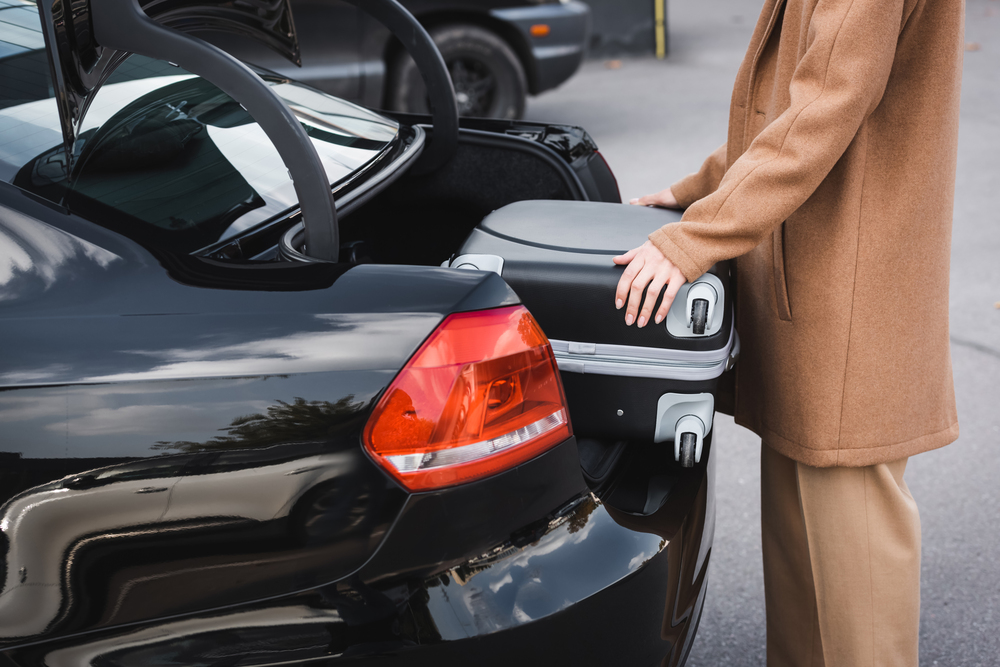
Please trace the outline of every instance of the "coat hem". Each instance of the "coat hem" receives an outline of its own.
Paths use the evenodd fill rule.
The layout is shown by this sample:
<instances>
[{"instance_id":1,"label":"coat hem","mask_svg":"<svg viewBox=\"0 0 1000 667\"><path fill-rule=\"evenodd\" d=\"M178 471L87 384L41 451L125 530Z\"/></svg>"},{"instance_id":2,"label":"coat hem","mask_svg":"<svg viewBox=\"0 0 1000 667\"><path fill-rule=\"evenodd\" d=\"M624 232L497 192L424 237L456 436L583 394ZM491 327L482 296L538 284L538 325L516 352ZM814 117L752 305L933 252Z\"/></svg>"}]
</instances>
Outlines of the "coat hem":
<instances>
[{"instance_id":1,"label":"coat hem","mask_svg":"<svg viewBox=\"0 0 1000 667\"><path fill-rule=\"evenodd\" d=\"M737 423L755 432L768 446L785 456L800 463L815 467L862 467L886 463L943 447L956 441L959 436L959 425L956 420L946 429L899 443L866 447L852 448L813 449L788 439L768 429L737 420Z\"/></svg>"}]
</instances>

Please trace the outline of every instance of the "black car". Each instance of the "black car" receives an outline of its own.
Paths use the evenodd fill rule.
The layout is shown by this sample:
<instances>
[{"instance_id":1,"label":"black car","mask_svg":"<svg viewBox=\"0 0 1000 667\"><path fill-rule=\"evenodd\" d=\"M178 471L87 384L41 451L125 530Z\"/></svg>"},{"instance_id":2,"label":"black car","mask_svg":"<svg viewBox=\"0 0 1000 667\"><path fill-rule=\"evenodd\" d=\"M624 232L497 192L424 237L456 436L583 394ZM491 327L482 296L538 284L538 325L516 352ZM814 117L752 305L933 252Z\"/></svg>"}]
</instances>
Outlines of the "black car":
<instances>
[{"instance_id":1,"label":"black car","mask_svg":"<svg viewBox=\"0 0 1000 667\"><path fill-rule=\"evenodd\" d=\"M535 95L559 86L574 74L583 60L590 32L590 8L583 2L576 0L403 0L401 4L422 22L442 54L454 84L460 115L513 119L522 117L527 95ZM338 0L292 0L302 64L298 67L245 36L229 33L204 33L200 35L243 60L283 74L337 96L373 108L426 114L426 95L416 63L388 29L356 5Z\"/></svg>"},{"instance_id":2,"label":"black car","mask_svg":"<svg viewBox=\"0 0 1000 667\"><path fill-rule=\"evenodd\" d=\"M574 434L556 357L542 329L514 291L494 272L445 268L484 215L520 200L618 202L618 187L590 137L578 128L501 120L459 120L447 70L426 32L392 0L366 0L359 5L390 27L421 67L434 113L428 116L378 114L267 71L254 70L186 33L205 27L251 35L294 60L299 53L288 3L100 0L74 2L3 0L0 15L0 447L0 664L22 667L362 664L681 664L690 648L702 609L714 524L713 462L709 437L698 462L683 468L654 441L610 441Z\"/></svg>"}]
</instances>

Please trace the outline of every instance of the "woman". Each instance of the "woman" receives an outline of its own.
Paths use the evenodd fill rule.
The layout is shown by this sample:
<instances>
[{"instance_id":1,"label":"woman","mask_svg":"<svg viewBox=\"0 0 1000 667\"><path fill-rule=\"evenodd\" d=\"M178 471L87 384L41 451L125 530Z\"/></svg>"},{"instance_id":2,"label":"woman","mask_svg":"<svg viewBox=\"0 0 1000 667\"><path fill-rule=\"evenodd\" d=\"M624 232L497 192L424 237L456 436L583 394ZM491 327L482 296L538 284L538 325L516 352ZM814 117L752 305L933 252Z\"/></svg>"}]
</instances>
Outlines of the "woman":
<instances>
[{"instance_id":1,"label":"woman","mask_svg":"<svg viewBox=\"0 0 1000 667\"><path fill-rule=\"evenodd\" d=\"M716 262L736 257L736 313L743 351L736 378L735 418L762 437L762 521L769 665L918 665L920 542L919 515L903 479L907 457L954 442L958 435L948 338L948 281L964 15L963 0L767 0L734 85L727 142L709 157L699 171L660 192L631 203L687 209L681 221L652 232L647 243L615 259L626 267L615 297L628 325L662 321L681 284L695 279ZM654 301L665 286L666 294L654 313Z\"/></svg>"}]
</instances>

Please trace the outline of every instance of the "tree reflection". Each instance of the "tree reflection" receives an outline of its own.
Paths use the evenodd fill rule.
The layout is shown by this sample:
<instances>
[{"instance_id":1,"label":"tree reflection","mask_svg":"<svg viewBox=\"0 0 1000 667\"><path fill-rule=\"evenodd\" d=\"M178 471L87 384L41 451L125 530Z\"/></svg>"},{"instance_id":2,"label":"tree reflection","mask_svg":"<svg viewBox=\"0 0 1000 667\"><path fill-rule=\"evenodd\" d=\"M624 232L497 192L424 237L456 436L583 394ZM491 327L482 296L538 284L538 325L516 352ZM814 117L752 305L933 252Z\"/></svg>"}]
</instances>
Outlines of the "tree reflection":
<instances>
[{"instance_id":1,"label":"tree reflection","mask_svg":"<svg viewBox=\"0 0 1000 667\"><path fill-rule=\"evenodd\" d=\"M218 430L226 433L204 442L180 441L158 441L152 449L190 453L217 450L254 448L293 443L325 441L357 429L356 421L363 418L365 414L363 402L354 400L354 395L350 394L335 402L323 401L308 401L298 396L290 403L279 399L264 412L236 417L229 426Z\"/></svg>"},{"instance_id":2,"label":"tree reflection","mask_svg":"<svg viewBox=\"0 0 1000 667\"><path fill-rule=\"evenodd\" d=\"M583 500L577 507L568 521L568 530L569 534L574 534L583 528L587 523L591 515L597 507L598 504L594 496L590 495Z\"/></svg>"}]
</instances>

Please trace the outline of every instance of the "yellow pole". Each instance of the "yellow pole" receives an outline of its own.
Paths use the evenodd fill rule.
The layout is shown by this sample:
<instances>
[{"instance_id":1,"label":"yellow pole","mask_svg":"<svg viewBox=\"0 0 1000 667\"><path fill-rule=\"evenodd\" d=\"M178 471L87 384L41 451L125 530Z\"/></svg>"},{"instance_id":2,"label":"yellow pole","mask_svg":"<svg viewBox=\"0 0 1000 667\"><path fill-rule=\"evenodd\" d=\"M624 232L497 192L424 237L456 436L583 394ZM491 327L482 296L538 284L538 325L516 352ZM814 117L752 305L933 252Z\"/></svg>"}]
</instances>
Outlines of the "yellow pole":
<instances>
[{"instance_id":1,"label":"yellow pole","mask_svg":"<svg viewBox=\"0 0 1000 667\"><path fill-rule=\"evenodd\" d=\"M654 0L655 35L656 55L659 60L665 58L665 0Z\"/></svg>"}]
</instances>

